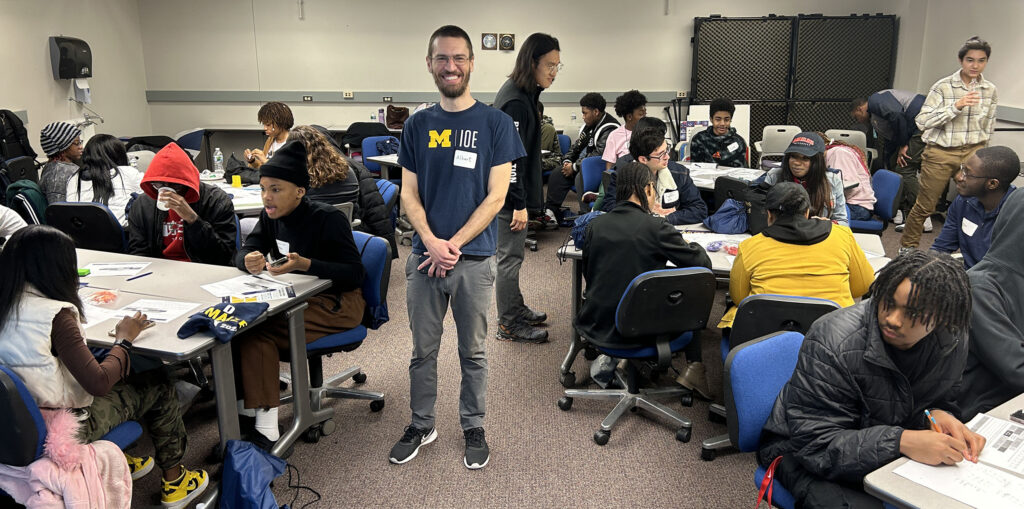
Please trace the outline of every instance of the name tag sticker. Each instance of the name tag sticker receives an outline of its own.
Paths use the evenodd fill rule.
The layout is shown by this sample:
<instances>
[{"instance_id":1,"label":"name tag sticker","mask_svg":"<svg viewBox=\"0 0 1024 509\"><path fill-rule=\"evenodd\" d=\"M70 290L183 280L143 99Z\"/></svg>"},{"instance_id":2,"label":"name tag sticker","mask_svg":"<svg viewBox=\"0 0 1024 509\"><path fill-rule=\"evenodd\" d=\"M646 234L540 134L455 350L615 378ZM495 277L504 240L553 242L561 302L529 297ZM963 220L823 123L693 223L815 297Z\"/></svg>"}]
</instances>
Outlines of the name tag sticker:
<instances>
[{"instance_id":1,"label":"name tag sticker","mask_svg":"<svg viewBox=\"0 0 1024 509\"><path fill-rule=\"evenodd\" d=\"M733 141L735 142L733 142L727 146L727 150L731 152L738 150L739 146L738 142Z\"/></svg>"},{"instance_id":2,"label":"name tag sticker","mask_svg":"<svg viewBox=\"0 0 1024 509\"><path fill-rule=\"evenodd\" d=\"M679 198L679 194L678 190L670 190L663 193L662 198L663 206L665 206L678 202Z\"/></svg>"},{"instance_id":3,"label":"name tag sticker","mask_svg":"<svg viewBox=\"0 0 1024 509\"><path fill-rule=\"evenodd\" d=\"M287 255L290 251L290 244L284 241L275 239L276 241L277 248L280 254Z\"/></svg>"},{"instance_id":4,"label":"name tag sticker","mask_svg":"<svg viewBox=\"0 0 1024 509\"><path fill-rule=\"evenodd\" d=\"M467 168L471 169L475 169L476 165L477 155L478 154L461 150L456 150L454 154L454 159L453 163L455 166Z\"/></svg>"},{"instance_id":5,"label":"name tag sticker","mask_svg":"<svg viewBox=\"0 0 1024 509\"><path fill-rule=\"evenodd\" d=\"M972 222L966 218L963 218L961 228L964 233L969 236L973 236L978 227L978 225Z\"/></svg>"}]
</instances>

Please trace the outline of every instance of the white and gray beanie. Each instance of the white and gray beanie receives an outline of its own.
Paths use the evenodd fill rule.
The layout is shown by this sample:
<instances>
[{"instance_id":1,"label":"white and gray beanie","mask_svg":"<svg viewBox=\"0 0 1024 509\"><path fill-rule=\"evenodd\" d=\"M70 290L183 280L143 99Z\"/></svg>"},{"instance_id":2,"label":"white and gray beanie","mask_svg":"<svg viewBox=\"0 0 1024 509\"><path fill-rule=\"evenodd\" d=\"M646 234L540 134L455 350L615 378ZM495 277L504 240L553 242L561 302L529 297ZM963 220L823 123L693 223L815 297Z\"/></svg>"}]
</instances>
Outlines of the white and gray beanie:
<instances>
[{"instance_id":1,"label":"white and gray beanie","mask_svg":"<svg viewBox=\"0 0 1024 509\"><path fill-rule=\"evenodd\" d=\"M42 130L40 136L40 140L43 151L48 157L61 152L69 147L81 134L81 130L69 123L65 122L54 122L45 126Z\"/></svg>"}]
</instances>

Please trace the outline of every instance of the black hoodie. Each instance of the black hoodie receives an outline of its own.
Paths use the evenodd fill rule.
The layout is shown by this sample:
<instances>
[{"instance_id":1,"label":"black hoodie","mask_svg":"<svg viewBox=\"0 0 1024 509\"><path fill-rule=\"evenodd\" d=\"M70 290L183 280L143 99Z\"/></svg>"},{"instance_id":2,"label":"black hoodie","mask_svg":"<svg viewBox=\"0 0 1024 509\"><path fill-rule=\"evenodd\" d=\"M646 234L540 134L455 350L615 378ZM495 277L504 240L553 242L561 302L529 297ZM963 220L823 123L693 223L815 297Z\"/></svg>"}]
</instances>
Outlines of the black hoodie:
<instances>
[{"instance_id":1,"label":"black hoodie","mask_svg":"<svg viewBox=\"0 0 1024 509\"><path fill-rule=\"evenodd\" d=\"M527 154L525 157L513 161L511 180L504 207L509 210L520 210L525 208L537 214L542 209L543 193L540 134L541 130L538 106L539 96L543 89L538 87L532 92L518 88L510 78L501 88L496 95L493 107L509 115L514 121Z\"/></svg>"}]
</instances>

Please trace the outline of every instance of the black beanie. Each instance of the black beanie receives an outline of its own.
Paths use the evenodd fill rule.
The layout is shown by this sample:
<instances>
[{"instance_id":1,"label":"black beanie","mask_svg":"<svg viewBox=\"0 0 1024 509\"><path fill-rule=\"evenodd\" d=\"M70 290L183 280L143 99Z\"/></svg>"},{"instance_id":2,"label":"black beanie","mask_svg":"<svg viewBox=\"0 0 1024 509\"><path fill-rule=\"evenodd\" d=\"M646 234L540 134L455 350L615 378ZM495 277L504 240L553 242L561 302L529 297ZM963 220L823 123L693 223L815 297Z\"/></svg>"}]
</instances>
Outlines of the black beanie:
<instances>
[{"instance_id":1,"label":"black beanie","mask_svg":"<svg viewBox=\"0 0 1024 509\"><path fill-rule=\"evenodd\" d=\"M259 169L261 177L269 177L284 180L303 188L309 188L310 180L306 165L307 153L301 141L295 140L286 143L273 154Z\"/></svg>"}]
</instances>

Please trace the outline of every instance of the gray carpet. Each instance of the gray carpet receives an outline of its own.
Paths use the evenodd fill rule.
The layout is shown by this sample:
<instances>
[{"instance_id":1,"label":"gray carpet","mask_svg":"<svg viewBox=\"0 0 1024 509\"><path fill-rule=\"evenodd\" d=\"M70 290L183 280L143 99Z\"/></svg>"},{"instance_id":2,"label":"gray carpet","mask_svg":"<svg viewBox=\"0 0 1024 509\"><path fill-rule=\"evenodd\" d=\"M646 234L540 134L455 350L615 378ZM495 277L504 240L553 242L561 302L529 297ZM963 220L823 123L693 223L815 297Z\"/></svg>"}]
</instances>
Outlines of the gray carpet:
<instances>
[{"instance_id":1,"label":"gray carpet","mask_svg":"<svg viewBox=\"0 0 1024 509\"><path fill-rule=\"evenodd\" d=\"M332 373L352 364L360 365L369 377L364 387L386 393L386 406L380 413L371 413L367 402L331 401L338 430L315 445L299 441L289 461L297 467L303 484L317 490L324 498L316 507L567 507L598 506L683 507L748 507L757 496L752 478L755 465L753 454L723 453L710 463L700 460L700 440L726 432L726 426L707 421L708 402L698 401L690 408L682 408L677 400L671 406L693 421L693 439L686 444L675 441L674 430L641 414L625 415L603 448L590 438L611 407L605 402L577 399L569 412L560 411L554 404L563 393L556 373L567 350L570 322L570 264L556 261L555 251L569 233L566 228L538 234L539 252L527 252L520 281L530 307L548 312L551 342L537 346L494 341L495 311L490 311L491 339L487 345L490 370L486 432L492 455L488 467L470 472L462 465L463 441L458 419L459 370L453 321L447 320L439 362L438 441L421 449L418 457L403 466L389 464L387 454L410 420L407 366L412 348L406 309L403 267L410 248L402 246L392 272L389 296L391 321L372 333L360 349L325 360L325 373ZM185 465L203 466L219 477L219 467L204 462L218 438L212 402L198 402L184 419L191 435ZM720 331L710 328L700 334L712 388L720 400L722 363L719 354ZM154 473L136 484L134 508L157 503L158 475ZM291 502L294 491L287 488L287 474L276 481L274 491L279 504ZM900 236L890 228L882 236L887 255L895 256ZM723 313L724 288L720 288L709 324L715 324ZM574 367L578 380L586 379L587 363L580 355ZM145 437L133 452L142 453L153 450ZM313 498L307 491L291 507L300 507ZM282 407L282 423L290 422L289 407ZM929 246L934 233L924 235L922 246ZM936 233L942 222L935 220Z\"/></svg>"}]
</instances>

